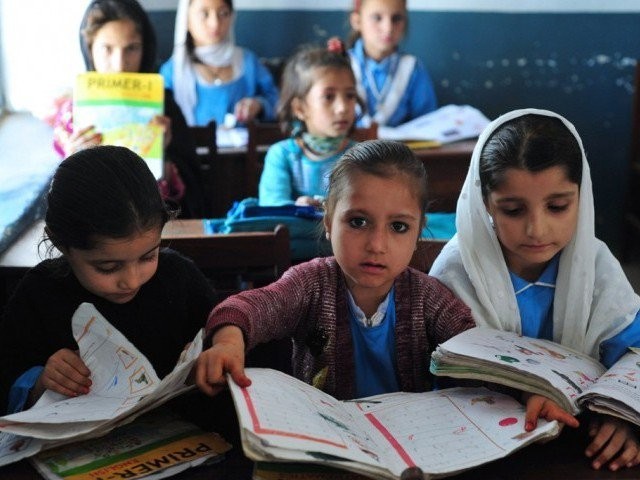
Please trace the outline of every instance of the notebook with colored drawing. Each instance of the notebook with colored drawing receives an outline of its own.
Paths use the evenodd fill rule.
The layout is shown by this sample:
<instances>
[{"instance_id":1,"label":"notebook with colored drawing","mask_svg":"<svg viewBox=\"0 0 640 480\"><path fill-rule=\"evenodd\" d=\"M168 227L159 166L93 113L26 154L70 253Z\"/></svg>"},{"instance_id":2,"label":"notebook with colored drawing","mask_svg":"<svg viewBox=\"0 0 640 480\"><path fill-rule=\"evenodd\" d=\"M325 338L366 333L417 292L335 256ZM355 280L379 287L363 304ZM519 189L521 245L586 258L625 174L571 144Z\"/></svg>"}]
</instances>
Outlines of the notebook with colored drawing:
<instances>
[{"instance_id":1,"label":"notebook with colored drawing","mask_svg":"<svg viewBox=\"0 0 640 480\"><path fill-rule=\"evenodd\" d=\"M640 356L635 349L631 349L608 370L593 358L554 342L522 336L516 333L477 327L462 333L439 345L432 357L430 370L433 374L459 378L478 379L505 385L546 396L568 411L577 414L584 408L620 417L640 426Z\"/></svg>"},{"instance_id":2,"label":"notebook with colored drawing","mask_svg":"<svg viewBox=\"0 0 640 480\"><path fill-rule=\"evenodd\" d=\"M340 468L372 478L399 479L405 468L418 465L429 478L444 477L505 456L539 439L557 436L559 428L556 422L541 422L533 432L524 432L524 407L511 397L482 388L458 388L422 393L397 392L349 401L341 401L287 374L269 369L248 368L246 373L252 382L249 387L240 388L230 378L229 383L240 423L241 437L245 455L258 462L280 462L315 464Z\"/></svg>"}]
</instances>

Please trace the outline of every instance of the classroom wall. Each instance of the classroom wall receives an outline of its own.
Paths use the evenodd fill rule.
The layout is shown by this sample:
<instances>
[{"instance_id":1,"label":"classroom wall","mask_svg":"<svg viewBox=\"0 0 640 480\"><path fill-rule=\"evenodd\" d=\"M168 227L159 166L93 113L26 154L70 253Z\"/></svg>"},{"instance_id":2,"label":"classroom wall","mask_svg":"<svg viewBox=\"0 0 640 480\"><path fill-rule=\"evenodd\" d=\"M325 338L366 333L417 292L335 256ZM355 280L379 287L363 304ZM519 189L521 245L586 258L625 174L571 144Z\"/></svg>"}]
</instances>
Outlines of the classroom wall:
<instances>
[{"instance_id":1,"label":"classroom wall","mask_svg":"<svg viewBox=\"0 0 640 480\"><path fill-rule=\"evenodd\" d=\"M583 139L592 171L596 209L596 233L615 250L619 246L630 137L630 122L635 58L640 55L640 9L634 8L610 9L603 13L586 0L582 4L593 7L563 11L551 11L532 8L496 13L489 11L469 11L456 7L448 11L420 8L411 10L409 32L403 44L405 50L415 54L425 63L433 79L440 104L471 104L491 118L511 109L525 107L547 108L561 113L575 124ZM244 7L237 12L236 36L238 44L254 50L260 57L286 57L301 43L322 43L331 35L341 35L344 39L348 33L347 10L289 9L254 10ZM149 12L160 36L160 56L164 61L171 53L175 10L168 8ZM619 0L611 5L630 5Z\"/></svg>"}]
</instances>

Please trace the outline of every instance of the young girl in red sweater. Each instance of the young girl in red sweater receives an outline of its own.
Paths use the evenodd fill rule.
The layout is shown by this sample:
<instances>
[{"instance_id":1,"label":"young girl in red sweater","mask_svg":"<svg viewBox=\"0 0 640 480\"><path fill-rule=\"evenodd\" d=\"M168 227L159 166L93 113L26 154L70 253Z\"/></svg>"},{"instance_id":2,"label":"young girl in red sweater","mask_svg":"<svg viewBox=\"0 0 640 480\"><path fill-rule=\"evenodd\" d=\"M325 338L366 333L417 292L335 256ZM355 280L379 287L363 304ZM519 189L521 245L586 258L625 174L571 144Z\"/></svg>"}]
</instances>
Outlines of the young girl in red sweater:
<instances>
[{"instance_id":1,"label":"young girl in red sweater","mask_svg":"<svg viewBox=\"0 0 640 480\"><path fill-rule=\"evenodd\" d=\"M426 173L422 164L404 144L390 141L374 140L358 144L347 151L332 170L326 199L324 225L335 256L316 259L290 268L278 281L264 288L246 291L229 298L212 311L207 324L209 348L202 353L197 362L195 376L197 385L208 395L216 394L225 384L225 374L230 372L234 381L244 387L251 383L244 373L245 352L261 343L276 339L290 338L293 344L292 369L295 376L340 399L360 397L395 391L423 391L431 388L428 368L431 354L437 344L474 325L469 309L437 280L408 266L424 222L427 203Z\"/></svg>"}]
</instances>

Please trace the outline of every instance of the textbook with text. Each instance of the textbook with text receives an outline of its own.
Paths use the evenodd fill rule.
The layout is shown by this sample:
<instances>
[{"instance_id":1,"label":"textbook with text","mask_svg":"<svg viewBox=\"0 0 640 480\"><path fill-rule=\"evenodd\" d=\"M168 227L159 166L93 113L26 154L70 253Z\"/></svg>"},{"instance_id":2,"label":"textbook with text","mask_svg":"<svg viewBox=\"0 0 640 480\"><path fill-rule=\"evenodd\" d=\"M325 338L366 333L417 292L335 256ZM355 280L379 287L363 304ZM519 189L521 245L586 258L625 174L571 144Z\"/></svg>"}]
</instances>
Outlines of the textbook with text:
<instances>
[{"instance_id":1,"label":"textbook with text","mask_svg":"<svg viewBox=\"0 0 640 480\"><path fill-rule=\"evenodd\" d=\"M163 132L161 127L152 122L154 117L163 115L164 107L164 82L161 75L152 73L108 73L87 72L77 75L73 95L73 112L74 130L92 126L103 135L103 144L127 147L142 157L147 163L157 180L163 176Z\"/></svg>"},{"instance_id":2,"label":"textbook with text","mask_svg":"<svg viewBox=\"0 0 640 480\"><path fill-rule=\"evenodd\" d=\"M419 466L429 478L444 477L503 457L539 439L556 437L559 431L558 423L542 421L533 432L524 431L524 407L512 397L483 388L457 388L421 393L397 392L348 401L341 401L287 374L271 369L247 368L246 373L253 383L243 389L229 379L229 384L239 420L243 448L246 456L258 462L313 464L339 468L372 478L398 479L407 467ZM269 478L270 474L264 466L258 470L263 478Z\"/></svg>"},{"instance_id":3,"label":"textbook with text","mask_svg":"<svg viewBox=\"0 0 640 480\"><path fill-rule=\"evenodd\" d=\"M153 411L138 418L131 423L119 427L102 437L88 441L78 442L53 448L39 453L29 459L32 464L46 480L97 480L101 478L124 479L136 479L151 476L156 479L172 476L188 468L222 460L231 446L215 433L206 432L190 422L185 421L168 411Z\"/></svg>"},{"instance_id":4,"label":"textbook with text","mask_svg":"<svg viewBox=\"0 0 640 480\"><path fill-rule=\"evenodd\" d=\"M452 338L438 346L432 357L430 370L433 374L458 378L477 379L496 383L545 396L553 400L567 411L577 414L585 407L598 412L617 416L640 426L640 356L633 348L608 370L593 358L551 341L527 337L514 333L479 327L475 327Z\"/></svg>"}]
</instances>

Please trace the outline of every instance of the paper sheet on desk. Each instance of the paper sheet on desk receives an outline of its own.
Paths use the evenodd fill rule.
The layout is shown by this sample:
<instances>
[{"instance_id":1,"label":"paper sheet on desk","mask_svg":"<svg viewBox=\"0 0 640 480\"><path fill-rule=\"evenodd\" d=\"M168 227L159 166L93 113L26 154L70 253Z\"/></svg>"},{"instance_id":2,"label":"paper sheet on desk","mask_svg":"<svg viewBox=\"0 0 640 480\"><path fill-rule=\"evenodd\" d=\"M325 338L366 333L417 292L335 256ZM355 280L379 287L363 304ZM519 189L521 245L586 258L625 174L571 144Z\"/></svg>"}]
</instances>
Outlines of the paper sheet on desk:
<instances>
[{"instance_id":1,"label":"paper sheet on desk","mask_svg":"<svg viewBox=\"0 0 640 480\"><path fill-rule=\"evenodd\" d=\"M384 139L407 141L412 140L429 140L438 142L442 144L449 143L465 139L477 137L491 121L478 110L468 105L447 105L433 112L429 113L396 127L378 126L378 137Z\"/></svg>"},{"instance_id":2,"label":"paper sheet on desk","mask_svg":"<svg viewBox=\"0 0 640 480\"><path fill-rule=\"evenodd\" d=\"M216 133L216 144L218 148L237 148L246 147L248 140L248 132L246 128L241 127L227 128L222 126L217 128Z\"/></svg>"},{"instance_id":3,"label":"paper sheet on desk","mask_svg":"<svg viewBox=\"0 0 640 480\"><path fill-rule=\"evenodd\" d=\"M202 347L202 330L198 333L187 350L183 353L174 370L161 381L157 376L151 364L137 348L133 345L98 312L92 304L84 303L75 311L72 321L72 327L82 358L91 370L93 386L89 394L71 398L47 391L31 409L0 418L0 431L50 440L73 438L89 434L93 436L107 432L118 425L132 420L141 414L192 388L186 385L187 376Z\"/></svg>"}]
</instances>

